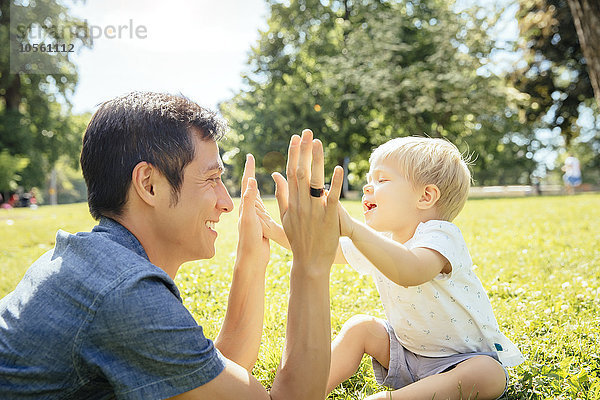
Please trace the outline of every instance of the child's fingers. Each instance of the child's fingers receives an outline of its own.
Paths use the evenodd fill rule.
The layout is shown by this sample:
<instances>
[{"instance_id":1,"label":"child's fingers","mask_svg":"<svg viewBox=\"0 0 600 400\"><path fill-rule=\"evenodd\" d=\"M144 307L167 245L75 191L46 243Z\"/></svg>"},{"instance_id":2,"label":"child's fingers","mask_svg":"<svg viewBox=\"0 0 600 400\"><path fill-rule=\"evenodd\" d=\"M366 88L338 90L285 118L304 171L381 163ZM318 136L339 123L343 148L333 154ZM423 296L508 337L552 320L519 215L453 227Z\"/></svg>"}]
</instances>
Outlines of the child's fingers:
<instances>
[{"instance_id":1,"label":"child's fingers","mask_svg":"<svg viewBox=\"0 0 600 400\"><path fill-rule=\"evenodd\" d=\"M258 197L255 203L255 206L262 211L266 213L268 213L264 204L260 198L260 192Z\"/></svg>"},{"instance_id":2,"label":"child's fingers","mask_svg":"<svg viewBox=\"0 0 600 400\"><path fill-rule=\"evenodd\" d=\"M269 213L265 211L260 209L259 207L255 205L255 210L258 216L266 222L270 223L272 219Z\"/></svg>"},{"instance_id":3,"label":"child's fingers","mask_svg":"<svg viewBox=\"0 0 600 400\"><path fill-rule=\"evenodd\" d=\"M283 221L283 217L287 211L288 207L289 194L288 189L288 183L284 177L280 173L276 172L272 174L273 181L274 180L276 185L275 196L277 200L278 206L280 213L281 221Z\"/></svg>"}]
</instances>

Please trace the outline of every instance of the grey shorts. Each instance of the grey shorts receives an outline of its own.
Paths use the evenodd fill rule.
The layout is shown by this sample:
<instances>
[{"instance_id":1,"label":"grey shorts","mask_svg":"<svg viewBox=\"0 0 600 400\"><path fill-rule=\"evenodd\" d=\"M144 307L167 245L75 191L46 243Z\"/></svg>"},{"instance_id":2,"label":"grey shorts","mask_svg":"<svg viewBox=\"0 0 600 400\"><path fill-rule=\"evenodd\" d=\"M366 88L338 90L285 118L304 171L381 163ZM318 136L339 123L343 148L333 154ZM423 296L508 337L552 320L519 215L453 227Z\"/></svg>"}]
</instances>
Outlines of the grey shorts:
<instances>
[{"instance_id":1,"label":"grey shorts","mask_svg":"<svg viewBox=\"0 0 600 400\"><path fill-rule=\"evenodd\" d=\"M372 363L376 380L381 385L395 389L399 389L412 383L429 376L441 373L453 368L458 364L472 357L480 355L486 355L491 357L498 361L496 353L490 352L477 352L461 354L456 354L445 357L428 357L415 354L402 346L397 339L393 328L388 321L384 321L390 340L390 357L389 370L382 366L378 361L373 358ZM505 393L509 382L509 378L508 371L503 366L506 376L506 382Z\"/></svg>"}]
</instances>

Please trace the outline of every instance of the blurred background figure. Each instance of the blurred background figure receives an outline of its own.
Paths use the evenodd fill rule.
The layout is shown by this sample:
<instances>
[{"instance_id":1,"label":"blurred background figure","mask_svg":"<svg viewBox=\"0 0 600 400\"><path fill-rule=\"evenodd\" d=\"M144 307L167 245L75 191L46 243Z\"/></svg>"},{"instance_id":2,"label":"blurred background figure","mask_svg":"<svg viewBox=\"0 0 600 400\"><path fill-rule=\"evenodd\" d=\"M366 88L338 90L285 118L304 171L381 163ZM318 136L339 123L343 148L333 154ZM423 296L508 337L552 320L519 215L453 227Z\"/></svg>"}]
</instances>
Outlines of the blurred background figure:
<instances>
[{"instance_id":1,"label":"blurred background figure","mask_svg":"<svg viewBox=\"0 0 600 400\"><path fill-rule=\"evenodd\" d=\"M581 177L581 172L579 160L575 157L572 154L568 153L564 165L561 169L565 172L563 176L563 180L568 194L574 194L576 187L580 186L582 182Z\"/></svg>"}]
</instances>

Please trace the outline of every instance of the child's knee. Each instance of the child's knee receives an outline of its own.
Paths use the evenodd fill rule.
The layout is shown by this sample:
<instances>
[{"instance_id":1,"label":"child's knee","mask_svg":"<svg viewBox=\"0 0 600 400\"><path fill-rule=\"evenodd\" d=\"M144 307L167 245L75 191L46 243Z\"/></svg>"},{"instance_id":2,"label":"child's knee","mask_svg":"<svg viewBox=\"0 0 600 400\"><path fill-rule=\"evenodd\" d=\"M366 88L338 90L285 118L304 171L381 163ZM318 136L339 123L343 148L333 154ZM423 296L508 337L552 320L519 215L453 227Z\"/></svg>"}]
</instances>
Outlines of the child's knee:
<instances>
[{"instance_id":1,"label":"child's knee","mask_svg":"<svg viewBox=\"0 0 600 400\"><path fill-rule=\"evenodd\" d=\"M349 320L348 319L342 328L342 333L363 336L366 338L377 338L382 339L388 337L387 330L384 321L374 317L362 314L352 316Z\"/></svg>"},{"instance_id":2,"label":"child's knee","mask_svg":"<svg viewBox=\"0 0 600 400\"><path fill-rule=\"evenodd\" d=\"M374 357L384 365L389 364L389 337L386 326L384 321L378 318L366 315L355 315L348 320L344 325L340 334L340 339L359 347L362 352Z\"/></svg>"},{"instance_id":3,"label":"child's knee","mask_svg":"<svg viewBox=\"0 0 600 400\"><path fill-rule=\"evenodd\" d=\"M475 384L477 392L479 393L479 398L484 399L490 398L494 399L500 396L505 390L507 382L506 373L501 364L491 357L486 355L478 355L467 360L458 365L456 369L462 370L462 374L471 377L467 381L474 380L470 384Z\"/></svg>"}]
</instances>

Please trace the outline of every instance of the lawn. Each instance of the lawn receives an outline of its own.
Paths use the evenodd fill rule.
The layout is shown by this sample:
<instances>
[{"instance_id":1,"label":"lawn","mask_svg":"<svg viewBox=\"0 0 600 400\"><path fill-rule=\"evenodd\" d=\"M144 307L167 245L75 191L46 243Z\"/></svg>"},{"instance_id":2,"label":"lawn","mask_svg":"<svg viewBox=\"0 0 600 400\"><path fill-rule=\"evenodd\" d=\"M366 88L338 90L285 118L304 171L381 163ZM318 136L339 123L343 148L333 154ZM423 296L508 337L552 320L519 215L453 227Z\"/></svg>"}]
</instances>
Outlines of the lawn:
<instances>
[{"instance_id":1,"label":"lawn","mask_svg":"<svg viewBox=\"0 0 600 400\"><path fill-rule=\"evenodd\" d=\"M511 399L600 399L600 303L598 299L600 292L600 194L571 196L470 200L456 222L465 236L479 276L487 290L501 328L520 348L528 360L511 371L511 382L507 397ZM95 223L89 215L85 203L36 209L0 210L0 260L2 267L0 278L0 298L12 290L32 262L53 246L56 230L61 229L71 232L90 229ZM176 280L185 304L204 328L208 337L216 337L224 312L235 254L237 211L222 217L218 226L217 255L213 259L188 263L182 266ZM291 253L273 243L268 271L265 326L261 351L253 374L268 387L271 383L279 361L284 339ZM335 265L332 270L331 282L332 334L336 334L345 320L357 313L383 316L377 292L370 278L359 276L347 266ZM374 382L369 360L365 357L358 374L334 391L330 399L360 399L380 389ZM360 202L344 202L345 206L358 218L362 214ZM276 203L270 199L266 204L275 215Z\"/></svg>"}]
</instances>

